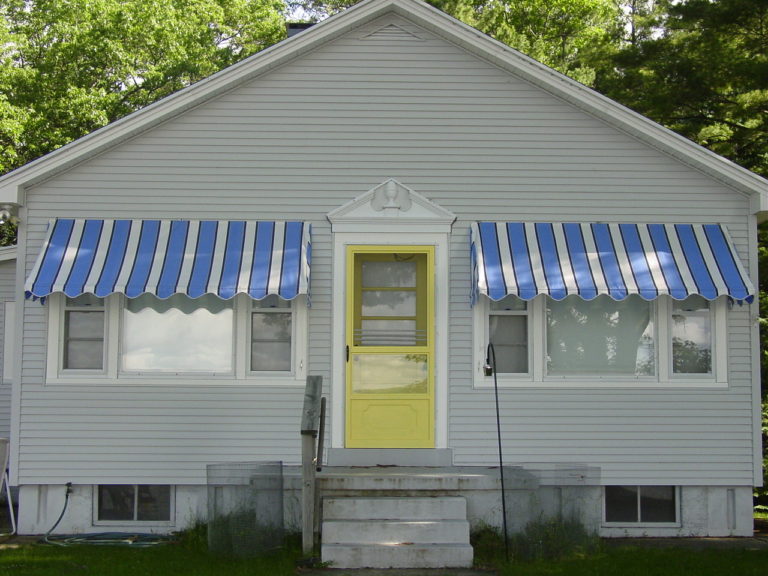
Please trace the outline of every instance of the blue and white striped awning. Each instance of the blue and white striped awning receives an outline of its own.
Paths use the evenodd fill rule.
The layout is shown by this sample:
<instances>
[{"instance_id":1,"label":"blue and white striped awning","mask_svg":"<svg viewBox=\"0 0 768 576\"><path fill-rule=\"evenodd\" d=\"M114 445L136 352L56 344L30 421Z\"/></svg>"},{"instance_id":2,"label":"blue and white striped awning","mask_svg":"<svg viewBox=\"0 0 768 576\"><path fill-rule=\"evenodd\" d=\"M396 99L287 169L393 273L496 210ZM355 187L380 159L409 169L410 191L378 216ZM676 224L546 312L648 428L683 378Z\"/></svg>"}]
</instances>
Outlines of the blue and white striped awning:
<instances>
[{"instance_id":1,"label":"blue and white striped awning","mask_svg":"<svg viewBox=\"0 0 768 576\"><path fill-rule=\"evenodd\" d=\"M739 301L753 301L755 290L735 251L726 229L719 224L650 224L479 222L471 225L472 265L473 277L472 302L481 294L495 301L511 294L527 301L542 293L559 300L574 294L588 300L604 294L619 301L634 293L649 301L665 294L679 300L695 294L711 300L724 295Z\"/></svg>"},{"instance_id":2,"label":"blue and white striped awning","mask_svg":"<svg viewBox=\"0 0 768 576\"><path fill-rule=\"evenodd\" d=\"M35 265L25 284L26 296L43 298L58 291L72 298L87 292L102 297L118 292L132 298L147 293L163 298L176 294L185 294L193 298L212 293L226 300L242 292L257 300L273 294L289 300L308 292L311 250L310 225L302 222L161 220L109 220L57 219L50 222L47 236Z\"/></svg>"}]
</instances>

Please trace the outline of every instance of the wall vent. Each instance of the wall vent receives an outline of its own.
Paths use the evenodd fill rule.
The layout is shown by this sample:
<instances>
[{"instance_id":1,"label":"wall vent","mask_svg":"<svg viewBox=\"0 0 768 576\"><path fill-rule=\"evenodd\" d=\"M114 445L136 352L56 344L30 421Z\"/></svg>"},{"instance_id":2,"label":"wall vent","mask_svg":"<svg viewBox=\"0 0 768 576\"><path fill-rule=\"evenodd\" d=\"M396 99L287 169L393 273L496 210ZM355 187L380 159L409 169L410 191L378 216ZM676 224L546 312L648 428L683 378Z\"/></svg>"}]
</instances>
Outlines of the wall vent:
<instances>
[{"instance_id":1,"label":"wall vent","mask_svg":"<svg viewBox=\"0 0 768 576\"><path fill-rule=\"evenodd\" d=\"M395 40L406 41L421 41L423 39L402 27L394 24L389 24L370 33L364 36L363 39L370 40L387 40L391 41Z\"/></svg>"}]
</instances>

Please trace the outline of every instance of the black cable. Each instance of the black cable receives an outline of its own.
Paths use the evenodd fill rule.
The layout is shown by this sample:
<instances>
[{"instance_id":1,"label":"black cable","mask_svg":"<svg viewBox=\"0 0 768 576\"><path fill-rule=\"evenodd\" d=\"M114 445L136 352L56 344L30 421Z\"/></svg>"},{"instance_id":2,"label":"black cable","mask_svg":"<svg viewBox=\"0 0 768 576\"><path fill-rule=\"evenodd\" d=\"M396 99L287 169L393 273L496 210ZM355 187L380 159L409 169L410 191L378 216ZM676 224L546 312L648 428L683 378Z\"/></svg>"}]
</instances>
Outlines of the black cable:
<instances>
[{"instance_id":1,"label":"black cable","mask_svg":"<svg viewBox=\"0 0 768 576\"><path fill-rule=\"evenodd\" d=\"M486 365L489 365L492 369L494 381L495 403L496 415L497 435L501 488L503 523L503 531L505 547L505 557L507 562L509 562L509 544L507 522L506 499L503 458L499 402L495 349L493 344L489 342L487 352Z\"/></svg>"}]
</instances>

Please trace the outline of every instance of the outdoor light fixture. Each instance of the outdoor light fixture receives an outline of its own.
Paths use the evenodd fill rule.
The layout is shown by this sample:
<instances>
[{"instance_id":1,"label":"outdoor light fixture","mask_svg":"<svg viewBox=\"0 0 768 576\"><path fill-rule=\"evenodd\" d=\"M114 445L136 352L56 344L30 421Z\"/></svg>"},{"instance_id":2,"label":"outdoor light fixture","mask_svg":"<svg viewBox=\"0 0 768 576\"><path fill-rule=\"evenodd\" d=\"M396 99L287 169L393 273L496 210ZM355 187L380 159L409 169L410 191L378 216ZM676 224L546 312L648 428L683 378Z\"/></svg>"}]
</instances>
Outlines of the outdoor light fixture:
<instances>
[{"instance_id":1,"label":"outdoor light fixture","mask_svg":"<svg viewBox=\"0 0 768 576\"><path fill-rule=\"evenodd\" d=\"M18 221L18 217L15 215L16 207L11 205L5 205L0 208L0 226L9 222L15 225Z\"/></svg>"}]
</instances>

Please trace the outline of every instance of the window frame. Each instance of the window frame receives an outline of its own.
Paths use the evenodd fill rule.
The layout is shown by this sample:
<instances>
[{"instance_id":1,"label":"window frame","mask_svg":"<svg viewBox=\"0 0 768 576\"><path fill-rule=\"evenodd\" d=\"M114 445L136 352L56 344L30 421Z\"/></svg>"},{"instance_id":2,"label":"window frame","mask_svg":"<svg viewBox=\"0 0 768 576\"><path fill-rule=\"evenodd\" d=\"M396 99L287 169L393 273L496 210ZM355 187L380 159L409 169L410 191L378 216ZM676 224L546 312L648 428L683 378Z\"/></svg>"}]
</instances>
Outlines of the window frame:
<instances>
[{"instance_id":1,"label":"window frame","mask_svg":"<svg viewBox=\"0 0 768 576\"><path fill-rule=\"evenodd\" d=\"M166 378L170 376L222 378L233 377L236 371L236 351L237 347L235 339L237 334L236 327L239 320L236 302L232 302L232 324L230 328L232 336L232 348L230 352L230 369L225 371L204 370L177 371L170 369L149 369L145 370L127 369L124 366L123 348L125 341L125 316L129 299L122 296L119 300L120 328L118 337L118 352L117 363L119 376L128 378L141 377L149 377Z\"/></svg>"},{"instance_id":2,"label":"window frame","mask_svg":"<svg viewBox=\"0 0 768 576\"><path fill-rule=\"evenodd\" d=\"M675 516L675 520L671 522L644 522L640 519L642 498L642 488L652 486L626 484L628 485L618 485L604 485L601 490L602 504L602 508L601 523L603 527L610 528L622 527L629 528L678 528L682 526L681 515L681 509L680 486L672 485L658 485L664 487L673 487ZM638 521L634 522L630 521L626 521L610 522L606 520L607 516L607 500L606 489L610 487L620 487L633 488L637 489L637 513Z\"/></svg>"},{"instance_id":3,"label":"window frame","mask_svg":"<svg viewBox=\"0 0 768 576\"><path fill-rule=\"evenodd\" d=\"M142 372L121 370L122 322L125 296L116 293L105 297L105 326L104 365L102 370L75 370L63 368L64 325L66 297L63 293L54 293L48 297L48 349L46 371L46 384L96 383L100 385L177 385L182 382L186 385L253 385L304 386L307 371L308 337L308 306L306 294L292 299L290 308L284 308L292 313L291 371L250 371L250 325L251 299L242 293L235 296L233 320L233 371L226 373L204 372L168 372L150 371Z\"/></svg>"},{"instance_id":4,"label":"window frame","mask_svg":"<svg viewBox=\"0 0 768 576\"><path fill-rule=\"evenodd\" d=\"M245 309L245 317L240 320L240 324L245 324L246 336L243 338L246 350L238 356L246 365L241 367L236 358L238 374L244 374L252 378L261 378L284 377L290 375L303 380L306 376L304 368L307 351L307 337L301 332L306 330L306 311L307 305L299 305L296 301L305 297L299 297L290 302L291 306L286 308L259 308L254 305L255 301L248 299L247 306L241 306ZM291 371L275 371L253 370L251 362L252 330L252 314L258 311L265 313L291 313ZM236 347L240 340L236 335Z\"/></svg>"},{"instance_id":5,"label":"window frame","mask_svg":"<svg viewBox=\"0 0 768 576\"><path fill-rule=\"evenodd\" d=\"M92 488L92 524L95 526L174 526L176 514L176 486L164 484L135 484L128 483L124 484L94 484ZM99 495L101 486L114 486L116 485L124 485L133 486L134 490L133 501L134 499L133 514L134 518L131 520L103 520L99 519ZM169 513L168 520L138 520L138 494L140 486L167 486L169 489Z\"/></svg>"},{"instance_id":6,"label":"window frame","mask_svg":"<svg viewBox=\"0 0 768 576\"><path fill-rule=\"evenodd\" d=\"M724 296L710 302L712 341L713 351L712 356L713 368L711 374L673 374L672 361L672 299L668 296L661 296L652 302L655 337L656 361L656 376L651 376L583 374L547 375L546 370L546 324L547 296L539 295L528 301L528 326L529 370L527 374L500 373L495 376L499 387L576 388L723 388L728 386L727 337L727 312L730 304ZM473 387L479 389L494 387L494 377L484 375L489 333L490 301L486 296L481 296L474 306L473 319L474 348L473 359Z\"/></svg>"},{"instance_id":7,"label":"window frame","mask_svg":"<svg viewBox=\"0 0 768 576\"><path fill-rule=\"evenodd\" d=\"M527 301L526 311L514 311L492 310L490 298L483 297L478 300L475 306L477 310L475 316L475 334L483 334L482 340L476 347L475 360L476 372L482 376L488 353L487 344L490 340L490 320L492 315L503 315L522 316L526 317L528 342L527 350L528 356L528 368L527 372L511 373L501 373L497 375L498 380L508 383L518 382L530 382L536 379L536 368L537 364L535 351L537 347L534 343L538 341L534 338L532 333L537 331L534 320L536 316L535 311L539 298Z\"/></svg>"},{"instance_id":8,"label":"window frame","mask_svg":"<svg viewBox=\"0 0 768 576\"><path fill-rule=\"evenodd\" d=\"M714 380L719 383L727 383L727 374L725 370L727 363L727 345L721 332L724 332L726 326L728 305L724 298L719 298L713 301L709 301L709 309L712 353L711 358L711 370L710 374L684 373L675 373L673 366L672 338L674 302L671 298L665 298L663 303L666 308L664 315L664 319L666 323L665 330L670 344L665 351L668 355L664 365L669 379L683 382L687 381L708 380Z\"/></svg>"}]
</instances>

